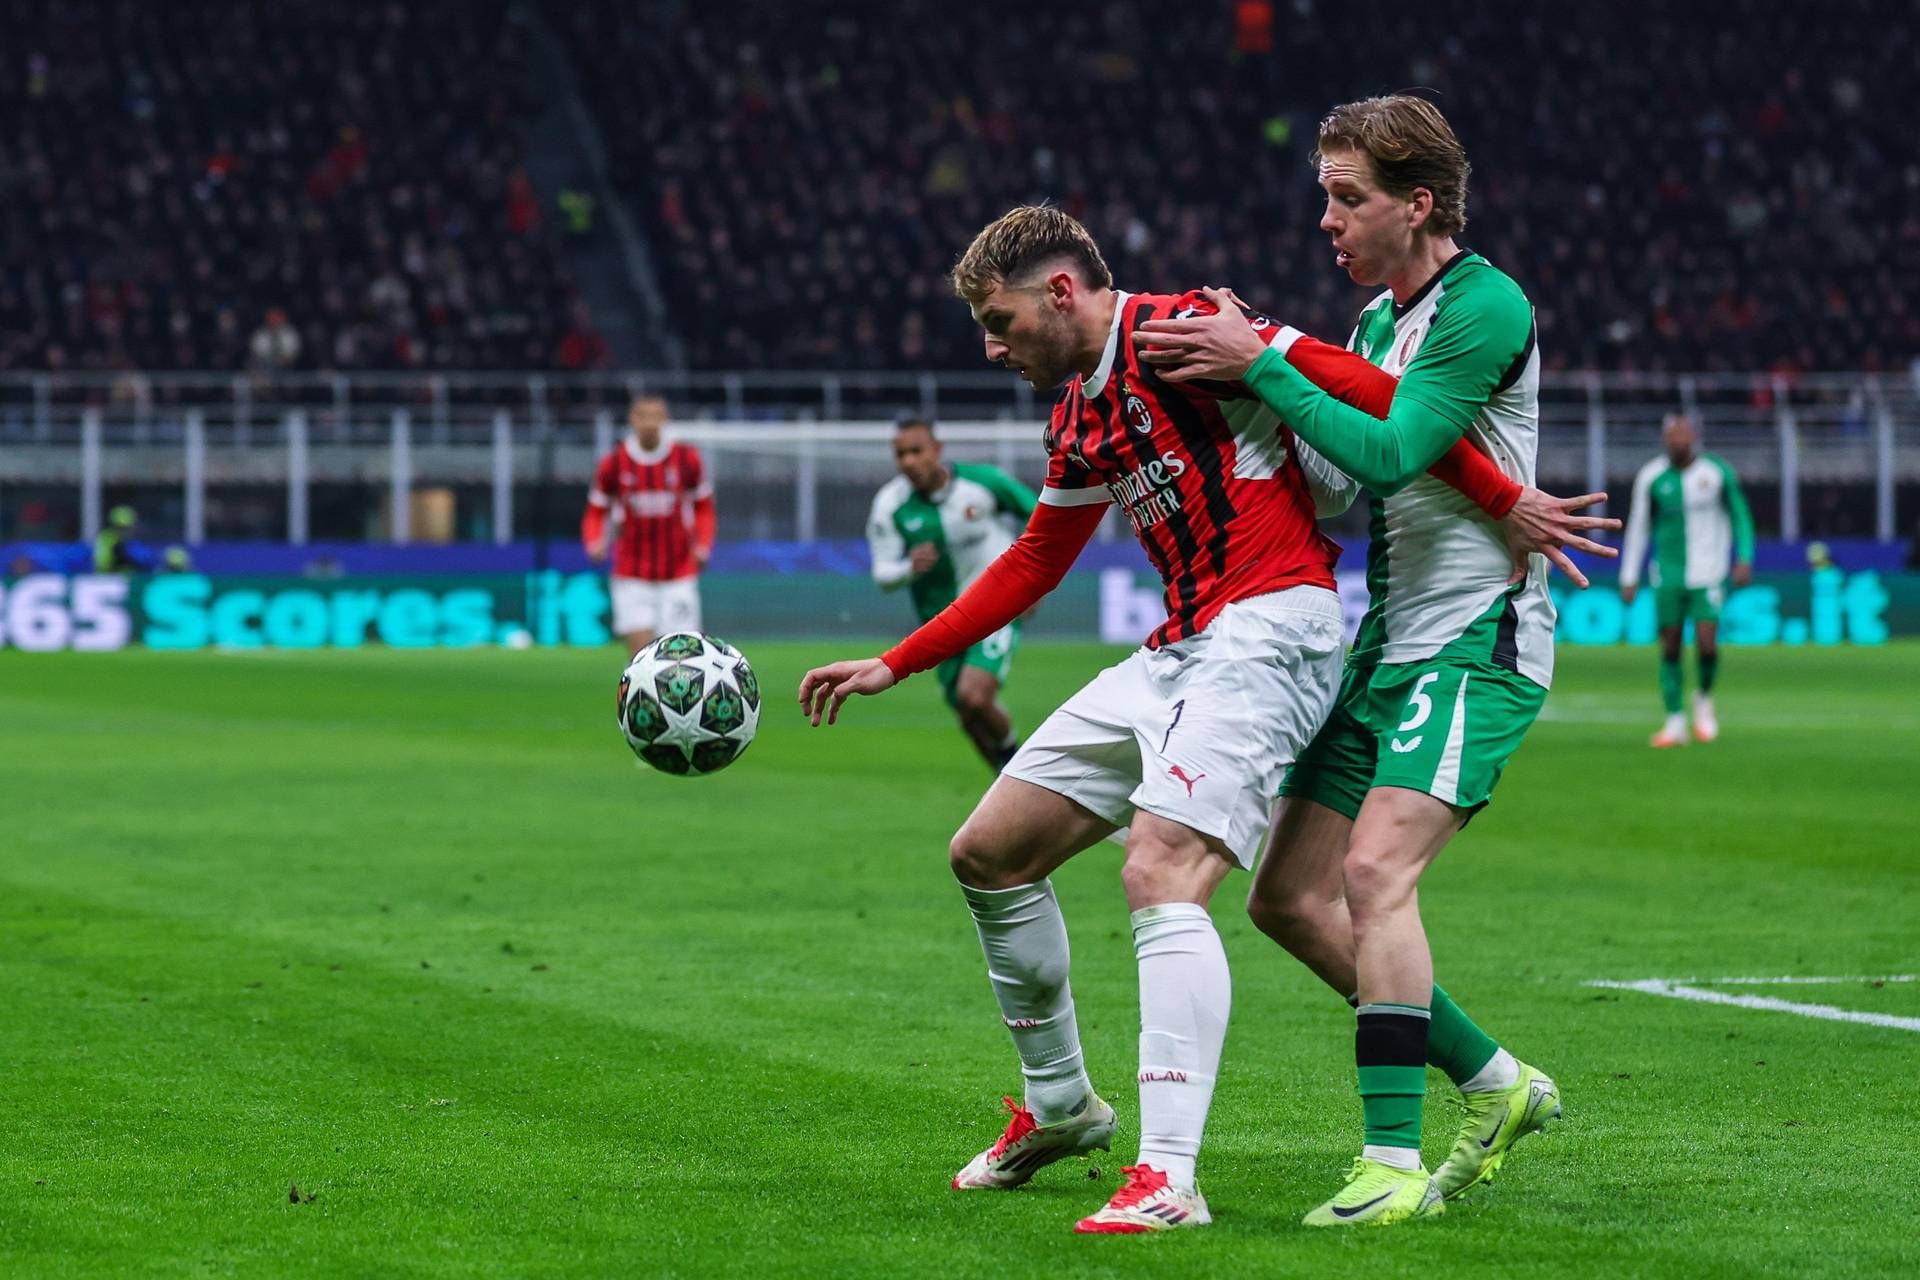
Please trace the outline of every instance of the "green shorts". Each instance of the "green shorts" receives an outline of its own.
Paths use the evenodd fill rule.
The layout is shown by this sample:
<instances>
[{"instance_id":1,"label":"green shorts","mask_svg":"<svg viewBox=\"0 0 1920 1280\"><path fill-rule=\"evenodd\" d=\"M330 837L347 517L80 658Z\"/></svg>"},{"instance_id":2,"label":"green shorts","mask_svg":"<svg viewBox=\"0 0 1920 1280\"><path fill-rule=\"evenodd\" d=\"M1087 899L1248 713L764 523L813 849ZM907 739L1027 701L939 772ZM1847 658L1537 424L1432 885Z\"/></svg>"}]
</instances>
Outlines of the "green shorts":
<instances>
[{"instance_id":1,"label":"green shorts","mask_svg":"<svg viewBox=\"0 0 1920 1280\"><path fill-rule=\"evenodd\" d=\"M1705 588L1687 588L1683 586L1659 586L1654 591L1657 625L1663 629L1681 626L1690 619L1696 623L1717 623L1725 595L1725 584L1716 584Z\"/></svg>"},{"instance_id":2,"label":"green shorts","mask_svg":"<svg viewBox=\"0 0 1920 1280\"><path fill-rule=\"evenodd\" d=\"M946 700L950 706L957 705L957 685L963 668L972 667L985 671L1003 686L1007 682L1020 636L1020 622L1015 621L972 646L961 655L942 663L937 669L937 675Z\"/></svg>"},{"instance_id":3,"label":"green shorts","mask_svg":"<svg viewBox=\"0 0 1920 1280\"><path fill-rule=\"evenodd\" d=\"M1515 672L1490 663L1437 656L1426 661L1348 669L1331 718L1292 765L1279 794L1311 800L1354 819L1368 790L1389 785L1420 791L1473 814L1487 804L1507 762L1543 706L1548 690Z\"/></svg>"}]
</instances>

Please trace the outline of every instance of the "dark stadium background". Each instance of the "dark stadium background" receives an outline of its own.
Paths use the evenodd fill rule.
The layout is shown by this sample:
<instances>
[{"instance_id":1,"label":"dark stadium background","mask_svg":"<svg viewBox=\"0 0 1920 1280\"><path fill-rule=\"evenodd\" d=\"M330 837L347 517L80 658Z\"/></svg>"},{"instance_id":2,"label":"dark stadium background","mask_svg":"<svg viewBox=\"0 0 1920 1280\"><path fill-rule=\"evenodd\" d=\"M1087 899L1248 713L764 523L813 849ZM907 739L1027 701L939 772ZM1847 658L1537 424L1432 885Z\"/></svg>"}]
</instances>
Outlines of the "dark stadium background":
<instances>
[{"instance_id":1,"label":"dark stadium background","mask_svg":"<svg viewBox=\"0 0 1920 1280\"><path fill-rule=\"evenodd\" d=\"M1045 402L979 360L977 337L943 274L975 229L1012 203L1045 198L1087 220L1126 287L1228 284L1310 331L1341 339L1365 296L1330 266L1308 160L1317 115L1344 94L1418 86L1449 112L1475 161L1467 242L1516 276L1537 302L1547 385L1541 474L1553 484L1625 486L1665 410L1691 406L1746 476L1763 532L1786 541L1853 539L1842 566L1896 570L1920 515L1920 314L1903 282L1920 278L1920 165L1899 102L1920 52L1898 4L1652 6L1221 4L852 4L129 4L7 0L0 110L0 541L14 570L69 568L49 544L88 539L112 505L133 503L153 543L569 542L586 469L635 385L668 389L682 421L756 423L764 435L726 448L776 459L720 468L724 541L851 538L885 457L848 442L818 458L812 497L793 492L794 420L879 422L908 409L955 419L1037 422ZM393 416L410 417L409 502L432 510L396 515ZM310 446L304 500L288 495L288 414L299 411ZM997 451L1031 472L1040 455L1019 436ZM79 458L91 413L101 451L92 473Z\"/></svg>"},{"instance_id":2,"label":"dark stadium background","mask_svg":"<svg viewBox=\"0 0 1920 1280\"><path fill-rule=\"evenodd\" d=\"M1402 1276L1920 1276L1916 811L1920 670L1920 13L1911 1L1295 0L0 0L0 1276ZM1718 742L1659 752L1653 592L1626 608L1605 561L1584 593L1555 578L1560 647L1552 695L1489 808L1422 882L1421 907L1446 984L1564 1087L1568 1122L1430 1226L1331 1240L1298 1225L1353 1155L1352 1014L1249 923L1234 879L1212 906L1233 970L1233 1022L1202 1171L1217 1223L1135 1251L1069 1235L1134 1150L1137 969L1110 845L1060 870L1089 1063L1122 1116L1113 1156L1055 1168L1015 1197L955 1196L947 1182L1020 1087L945 850L989 778L926 677L811 731L788 702L806 669L897 640L912 614L871 584L862 529L901 413L935 417L949 453L1039 480L1048 398L992 367L945 274L977 229L1015 203L1046 199L1084 219L1129 290L1226 285L1292 325L1340 342L1368 297L1333 266L1310 159L1317 122L1333 103L1403 89L1433 97L1473 159L1466 242L1515 278L1539 309L1542 485L1626 497L1669 412L1690 411L1745 484L1760 530L1754 582L1725 601ZM645 390L661 391L716 478L720 543L701 581L707 626L748 655L766 700L750 750L717 776L670 778L633 760L612 717L625 650L610 636L606 579L578 542L588 478ZM1024 731L1160 620L1159 581L1113 518L1027 627L1005 702ZM1360 510L1333 524L1351 614L1368 530ZM1455 1124L1433 1097L1430 1157Z\"/></svg>"}]
</instances>

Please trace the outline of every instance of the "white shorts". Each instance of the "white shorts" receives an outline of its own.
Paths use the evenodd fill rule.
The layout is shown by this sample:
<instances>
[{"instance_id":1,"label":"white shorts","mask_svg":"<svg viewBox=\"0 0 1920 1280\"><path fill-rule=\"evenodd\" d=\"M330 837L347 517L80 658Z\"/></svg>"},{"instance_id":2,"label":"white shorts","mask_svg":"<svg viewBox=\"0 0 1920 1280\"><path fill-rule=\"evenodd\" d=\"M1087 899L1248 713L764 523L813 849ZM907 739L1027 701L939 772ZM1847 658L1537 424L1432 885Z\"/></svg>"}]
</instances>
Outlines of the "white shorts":
<instances>
[{"instance_id":1,"label":"white shorts","mask_svg":"<svg viewBox=\"0 0 1920 1280\"><path fill-rule=\"evenodd\" d=\"M657 636L679 631L700 631L701 611L697 577L690 576L670 581L656 581L619 577L610 577L613 629L619 635L649 631Z\"/></svg>"},{"instance_id":2,"label":"white shorts","mask_svg":"<svg viewBox=\"0 0 1920 1280\"><path fill-rule=\"evenodd\" d=\"M1142 648L1100 674L1051 715L1026 741L1003 772L1067 797L1118 828L1129 826L1136 809L1150 812L1222 841L1241 866L1251 870L1265 842L1275 798L1286 770L1327 719L1334 705L1343 665L1343 611L1338 595L1324 588L1302 586L1229 604L1200 634L1156 650Z\"/></svg>"}]
</instances>

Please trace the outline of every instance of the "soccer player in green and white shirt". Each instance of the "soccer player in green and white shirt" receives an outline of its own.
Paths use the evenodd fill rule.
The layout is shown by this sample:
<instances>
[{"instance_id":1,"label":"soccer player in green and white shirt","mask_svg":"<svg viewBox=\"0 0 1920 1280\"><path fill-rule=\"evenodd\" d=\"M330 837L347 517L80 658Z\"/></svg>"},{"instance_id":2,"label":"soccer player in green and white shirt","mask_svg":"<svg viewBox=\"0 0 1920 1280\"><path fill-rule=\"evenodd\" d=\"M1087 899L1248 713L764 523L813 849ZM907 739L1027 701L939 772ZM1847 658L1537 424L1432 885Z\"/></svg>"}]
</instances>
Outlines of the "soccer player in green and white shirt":
<instances>
[{"instance_id":1,"label":"soccer player in green and white shirt","mask_svg":"<svg viewBox=\"0 0 1920 1280\"><path fill-rule=\"evenodd\" d=\"M1712 695L1718 663L1717 624L1725 597L1730 553L1734 585L1750 583L1754 543L1754 525L1737 477L1724 459L1698 451L1698 431L1689 416L1674 413L1663 424L1664 454L1642 466L1634 482L1619 581L1623 603L1633 604L1650 538L1654 549L1648 575L1654 590L1661 649L1660 686L1667 719L1650 741L1655 749L1684 745L1688 733L1683 707L1681 662L1686 621L1694 622L1698 662L1698 685L1694 703L1693 734L1702 744L1719 736Z\"/></svg>"},{"instance_id":2,"label":"soccer player in green and white shirt","mask_svg":"<svg viewBox=\"0 0 1920 1280\"><path fill-rule=\"evenodd\" d=\"M900 421L892 446L900 474L883 486L874 499L867 527L873 578L886 591L908 586L917 615L923 623L937 615L1015 540L1038 500L1032 490L993 466L961 462L946 464L931 422L911 418ZM1009 714L998 700L1019 642L1020 622L1016 620L937 668L941 688L976 750L998 770L1020 746Z\"/></svg>"},{"instance_id":3,"label":"soccer player in green and white shirt","mask_svg":"<svg viewBox=\"0 0 1920 1280\"><path fill-rule=\"evenodd\" d=\"M1430 102L1401 95L1343 105L1322 122L1316 155L1337 262L1356 282L1388 286L1364 313L1349 345L1400 379L1387 420L1342 405L1291 373L1283 354L1298 333L1284 329L1268 348L1246 340L1246 327L1204 317L1140 326L1145 359L1169 369L1168 379L1239 379L1315 450L1375 493L1367 578L1371 598L1333 716L1296 762L1281 790L1286 798L1248 904L1252 918L1357 1007L1356 1056L1365 1121L1364 1148L1343 1189L1304 1218L1309 1226L1384 1224L1442 1212L1445 1200L1492 1176L1515 1141L1560 1114L1559 1089L1547 1075L1514 1059L1436 986L1415 892L1423 870L1488 798L1543 702L1552 676L1554 611L1537 555L1516 571L1501 526L1422 474L1465 433L1513 478L1531 486L1538 440L1539 359L1531 304L1513 280L1453 240L1465 222L1466 154ZM1462 1091L1468 1117L1445 1164L1430 1177L1419 1162L1425 1065L1439 1065ZM1579 517L1574 528L1616 527L1618 522ZM1607 555L1584 537L1565 537L1565 544ZM1549 558L1585 585L1562 553ZM1562 512L1604 497L1568 499Z\"/></svg>"}]
</instances>

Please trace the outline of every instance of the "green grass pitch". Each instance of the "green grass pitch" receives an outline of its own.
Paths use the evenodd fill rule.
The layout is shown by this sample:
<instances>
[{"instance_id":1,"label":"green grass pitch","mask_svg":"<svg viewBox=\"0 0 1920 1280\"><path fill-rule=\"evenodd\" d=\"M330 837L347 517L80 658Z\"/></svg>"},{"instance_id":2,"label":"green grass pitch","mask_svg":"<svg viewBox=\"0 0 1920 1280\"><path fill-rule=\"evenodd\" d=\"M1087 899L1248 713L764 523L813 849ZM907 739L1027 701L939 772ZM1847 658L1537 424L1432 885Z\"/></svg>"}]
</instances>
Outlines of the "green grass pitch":
<instances>
[{"instance_id":1,"label":"green grass pitch","mask_svg":"<svg viewBox=\"0 0 1920 1280\"><path fill-rule=\"evenodd\" d=\"M1920 1275L1920 1033L1585 985L1595 979L1888 975L1920 972L1920 649L1732 651L1723 664L1721 744L1654 754L1655 664L1647 651L1562 650L1560 684L1488 812L1441 858L1422 898L1442 980L1492 1033L1560 1078L1569 1114L1557 1132L1524 1142L1497 1182L1435 1222L1355 1235L1308 1234L1297 1219L1334 1188L1357 1143L1349 1011L1246 923L1239 875L1214 904L1235 972L1233 1020L1200 1173L1217 1225L1161 1238L1075 1238L1070 1225L1109 1195L1136 1139L1134 967L1113 847L1094 849L1056 878L1076 946L1074 980L1093 1077L1123 1113L1114 1157L1055 1166L1018 1194L952 1193L949 1175L998 1132L997 1099L1019 1085L944 845L987 781L924 678L810 731L789 699L818 646L750 645L769 700L758 743L724 776L683 781L637 770L613 726L615 653L524 652L0 657L0 1275L41 1276L1687 1276ZM1009 693L1028 727L1112 653L1060 645L1023 651ZM1917 1018L1920 983L1718 987L1719 991ZM1430 1163L1455 1123L1436 1075L1427 1113Z\"/></svg>"}]
</instances>

